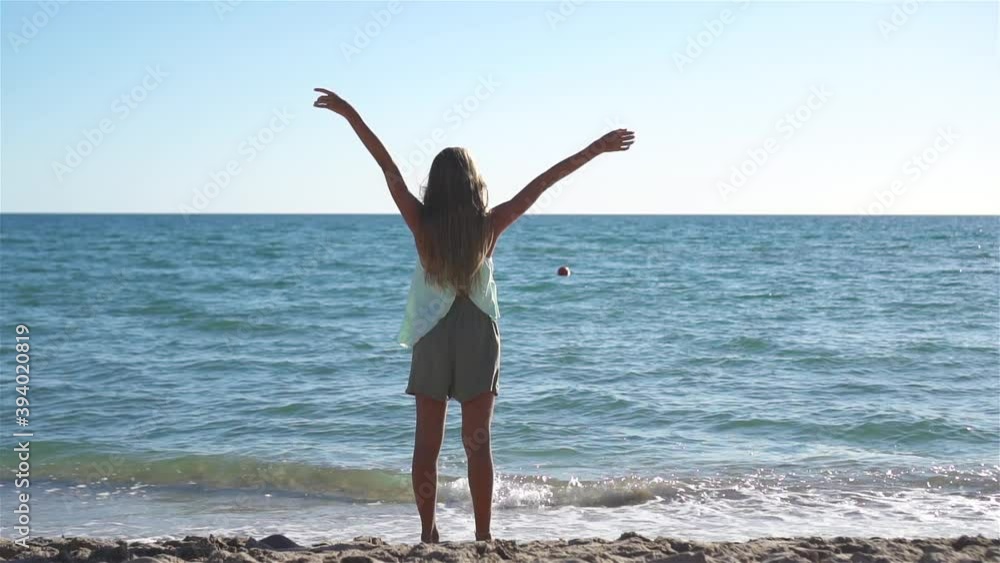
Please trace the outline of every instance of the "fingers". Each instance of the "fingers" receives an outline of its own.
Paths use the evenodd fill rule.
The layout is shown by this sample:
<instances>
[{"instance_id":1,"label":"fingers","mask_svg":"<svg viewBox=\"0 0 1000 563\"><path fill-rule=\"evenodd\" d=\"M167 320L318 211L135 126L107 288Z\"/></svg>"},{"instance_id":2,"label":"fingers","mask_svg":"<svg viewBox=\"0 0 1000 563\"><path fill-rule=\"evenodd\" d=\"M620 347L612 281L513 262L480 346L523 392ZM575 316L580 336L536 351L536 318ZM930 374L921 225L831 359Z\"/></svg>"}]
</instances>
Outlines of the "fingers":
<instances>
[{"instance_id":1,"label":"fingers","mask_svg":"<svg viewBox=\"0 0 1000 563\"><path fill-rule=\"evenodd\" d=\"M327 109L339 114L344 115L351 110L351 105L334 92L324 88L315 88L313 90L322 94L314 101L313 106L317 108Z\"/></svg>"},{"instance_id":2,"label":"fingers","mask_svg":"<svg viewBox=\"0 0 1000 563\"><path fill-rule=\"evenodd\" d=\"M318 97L314 102L314 107L329 109L333 109L338 104L342 102L342 101L337 95L322 88L317 88L314 90L326 93L326 94Z\"/></svg>"},{"instance_id":3,"label":"fingers","mask_svg":"<svg viewBox=\"0 0 1000 563\"><path fill-rule=\"evenodd\" d=\"M611 140L619 140L634 139L635 135L635 132L630 130L624 129L617 129L606 134L604 138Z\"/></svg>"},{"instance_id":4,"label":"fingers","mask_svg":"<svg viewBox=\"0 0 1000 563\"><path fill-rule=\"evenodd\" d=\"M319 92L324 95L318 97L313 105L316 107L328 109L332 109L334 105L340 101L340 98L333 92L324 88L314 88L314 91Z\"/></svg>"},{"instance_id":5,"label":"fingers","mask_svg":"<svg viewBox=\"0 0 1000 563\"><path fill-rule=\"evenodd\" d=\"M635 132L625 129L619 129L614 131L612 151L623 151L628 150L635 141Z\"/></svg>"}]
</instances>

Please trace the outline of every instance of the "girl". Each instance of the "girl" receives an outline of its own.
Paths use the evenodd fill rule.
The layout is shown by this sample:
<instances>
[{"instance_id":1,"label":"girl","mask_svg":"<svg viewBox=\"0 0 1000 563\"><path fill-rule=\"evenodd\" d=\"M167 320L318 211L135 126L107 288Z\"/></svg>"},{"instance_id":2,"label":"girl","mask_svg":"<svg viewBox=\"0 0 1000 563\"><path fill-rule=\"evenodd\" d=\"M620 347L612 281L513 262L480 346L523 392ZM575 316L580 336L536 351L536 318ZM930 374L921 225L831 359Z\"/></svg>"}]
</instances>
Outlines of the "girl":
<instances>
[{"instance_id":1,"label":"girl","mask_svg":"<svg viewBox=\"0 0 1000 563\"><path fill-rule=\"evenodd\" d=\"M462 437L468 461L468 478L473 507L477 540L491 540L490 525L493 488L493 467L490 426L499 380L500 340L497 322L499 316L491 255L501 234L533 205L545 190L601 153L628 150L634 141L634 132L623 129L613 130L534 179L512 199L488 210L488 190L468 151L455 147L445 148L433 160L421 203L409 190L390 154L350 104L328 89L315 88L321 94L313 105L343 115L381 168L393 199L414 238L418 254L399 342L413 351L407 392L416 398L416 425L412 472L413 489L422 526L421 542L433 543L440 541L435 519L438 456L442 444L448 398L456 398L462 405Z\"/></svg>"}]
</instances>

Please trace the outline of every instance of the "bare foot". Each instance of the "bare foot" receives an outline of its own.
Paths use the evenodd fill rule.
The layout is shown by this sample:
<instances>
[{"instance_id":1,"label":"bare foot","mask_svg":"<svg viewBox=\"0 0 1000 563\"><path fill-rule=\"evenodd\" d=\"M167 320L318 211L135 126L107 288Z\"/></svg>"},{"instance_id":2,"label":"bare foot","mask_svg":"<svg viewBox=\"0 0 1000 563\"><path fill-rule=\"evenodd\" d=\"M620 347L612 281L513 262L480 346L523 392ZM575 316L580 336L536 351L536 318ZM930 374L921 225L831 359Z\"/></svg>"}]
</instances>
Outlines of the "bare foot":
<instances>
[{"instance_id":1,"label":"bare foot","mask_svg":"<svg viewBox=\"0 0 1000 563\"><path fill-rule=\"evenodd\" d=\"M492 541L493 539L492 535L488 532L484 534L480 534L478 531L475 536L476 537L476 541Z\"/></svg>"},{"instance_id":2,"label":"bare foot","mask_svg":"<svg viewBox=\"0 0 1000 563\"><path fill-rule=\"evenodd\" d=\"M436 544L440 541L438 529L435 525L431 532L430 537L421 536L421 542L424 543Z\"/></svg>"}]
</instances>

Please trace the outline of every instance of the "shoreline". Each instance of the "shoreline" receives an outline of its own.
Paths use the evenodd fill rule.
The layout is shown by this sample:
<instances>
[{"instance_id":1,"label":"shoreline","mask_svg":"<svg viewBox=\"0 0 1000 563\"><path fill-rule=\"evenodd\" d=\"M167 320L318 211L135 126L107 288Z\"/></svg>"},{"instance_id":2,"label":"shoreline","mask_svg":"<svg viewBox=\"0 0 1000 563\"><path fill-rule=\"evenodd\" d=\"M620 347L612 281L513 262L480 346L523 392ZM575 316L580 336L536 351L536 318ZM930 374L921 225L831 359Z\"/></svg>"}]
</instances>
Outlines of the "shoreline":
<instances>
[{"instance_id":1,"label":"shoreline","mask_svg":"<svg viewBox=\"0 0 1000 563\"><path fill-rule=\"evenodd\" d=\"M524 541L499 539L489 542L460 541L435 544L389 544L376 537L362 536L352 540L301 546L284 536L275 535L259 540L249 537L188 536L183 539L142 542L80 537L32 538L25 549L10 539L0 539L0 558L7 561L78 563L88 562L175 563L182 561L207 561L211 563L250 563L261 562L316 563L378 561L393 562L427 560L452 561L656 561L662 563L762 562L775 563L887 563L906 562L933 563L1000 562L1000 539L981 536L963 536L955 538L852 538L838 537L762 538L741 542L697 542L663 537L649 538L627 531L616 540L590 538Z\"/></svg>"}]
</instances>

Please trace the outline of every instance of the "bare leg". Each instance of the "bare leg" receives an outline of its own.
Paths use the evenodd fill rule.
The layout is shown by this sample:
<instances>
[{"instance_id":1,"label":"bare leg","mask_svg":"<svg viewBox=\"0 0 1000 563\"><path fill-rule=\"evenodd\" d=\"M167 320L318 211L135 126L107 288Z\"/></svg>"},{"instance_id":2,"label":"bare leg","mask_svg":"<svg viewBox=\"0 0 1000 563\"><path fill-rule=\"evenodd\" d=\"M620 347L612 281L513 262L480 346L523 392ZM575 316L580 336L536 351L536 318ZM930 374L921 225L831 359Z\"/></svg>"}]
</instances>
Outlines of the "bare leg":
<instances>
[{"instance_id":1,"label":"bare leg","mask_svg":"<svg viewBox=\"0 0 1000 563\"><path fill-rule=\"evenodd\" d=\"M447 403L422 395L416 395L416 425L412 466L412 484L418 511L421 521L421 541L427 543L437 543L439 538L435 520L435 514L437 487L437 463L444 435Z\"/></svg>"},{"instance_id":2,"label":"bare leg","mask_svg":"<svg viewBox=\"0 0 1000 563\"><path fill-rule=\"evenodd\" d=\"M494 479L494 471L491 447L491 435L490 428L495 398L494 393L486 392L462 404L462 437L468 461L468 478L473 505L476 528L476 540L491 540L490 526Z\"/></svg>"}]
</instances>

